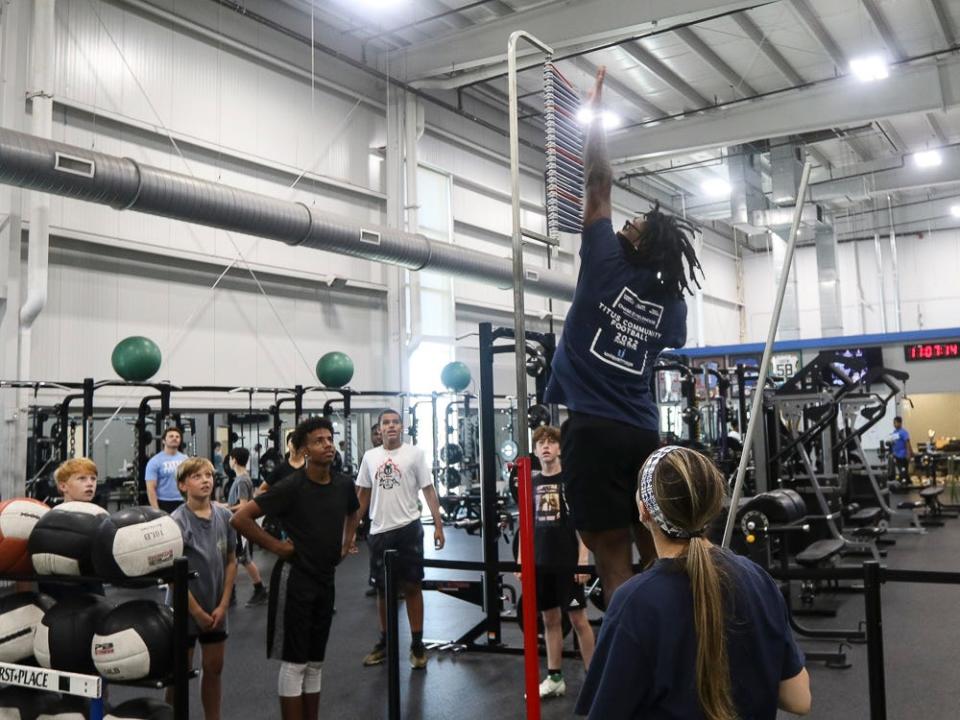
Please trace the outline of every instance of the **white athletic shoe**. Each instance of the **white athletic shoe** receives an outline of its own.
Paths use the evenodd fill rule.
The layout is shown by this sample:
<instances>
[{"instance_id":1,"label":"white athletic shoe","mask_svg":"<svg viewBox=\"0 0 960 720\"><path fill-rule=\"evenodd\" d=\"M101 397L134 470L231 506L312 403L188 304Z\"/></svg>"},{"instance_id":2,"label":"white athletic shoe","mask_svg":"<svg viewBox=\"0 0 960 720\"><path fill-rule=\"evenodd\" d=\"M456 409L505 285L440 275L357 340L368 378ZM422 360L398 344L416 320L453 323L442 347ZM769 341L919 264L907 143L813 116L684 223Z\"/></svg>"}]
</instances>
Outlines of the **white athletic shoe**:
<instances>
[{"instance_id":1,"label":"white athletic shoe","mask_svg":"<svg viewBox=\"0 0 960 720\"><path fill-rule=\"evenodd\" d=\"M541 698L554 697L562 697L565 693L566 689L564 679L554 680L549 676L540 683L539 692Z\"/></svg>"}]
</instances>

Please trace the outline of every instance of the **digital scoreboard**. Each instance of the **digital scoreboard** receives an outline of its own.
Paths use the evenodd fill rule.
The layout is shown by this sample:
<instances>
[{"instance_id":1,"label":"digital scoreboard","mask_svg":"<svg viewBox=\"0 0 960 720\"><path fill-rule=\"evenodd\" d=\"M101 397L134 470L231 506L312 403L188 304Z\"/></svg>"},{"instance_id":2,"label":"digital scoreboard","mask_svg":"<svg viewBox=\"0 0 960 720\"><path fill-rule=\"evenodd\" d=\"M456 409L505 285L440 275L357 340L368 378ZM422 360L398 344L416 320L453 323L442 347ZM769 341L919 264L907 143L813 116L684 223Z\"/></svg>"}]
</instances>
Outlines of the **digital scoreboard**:
<instances>
[{"instance_id":1,"label":"digital scoreboard","mask_svg":"<svg viewBox=\"0 0 960 720\"><path fill-rule=\"evenodd\" d=\"M946 359L956 359L960 358L960 340L956 341L919 343L912 344L904 346L905 360L908 362Z\"/></svg>"}]
</instances>

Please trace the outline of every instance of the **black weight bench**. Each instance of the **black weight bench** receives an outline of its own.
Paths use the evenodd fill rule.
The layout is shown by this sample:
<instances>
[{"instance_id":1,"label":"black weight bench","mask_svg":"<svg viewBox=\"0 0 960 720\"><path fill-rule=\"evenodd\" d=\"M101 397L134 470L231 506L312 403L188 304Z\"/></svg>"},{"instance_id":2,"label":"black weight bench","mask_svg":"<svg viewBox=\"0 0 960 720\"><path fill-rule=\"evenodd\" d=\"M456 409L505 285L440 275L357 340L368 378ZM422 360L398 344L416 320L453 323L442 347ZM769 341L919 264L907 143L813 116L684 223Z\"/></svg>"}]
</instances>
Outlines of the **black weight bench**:
<instances>
[{"instance_id":1,"label":"black weight bench","mask_svg":"<svg viewBox=\"0 0 960 720\"><path fill-rule=\"evenodd\" d=\"M867 507L856 511L849 516L846 520L851 524L858 527L862 527L877 524L881 518L883 511L880 507Z\"/></svg>"},{"instance_id":2,"label":"black weight bench","mask_svg":"<svg viewBox=\"0 0 960 720\"><path fill-rule=\"evenodd\" d=\"M944 509L939 497L944 491L945 487L932 486L919 489L920 501L909 500L898 503L898 509L924 510L919 516L921 524L925 526L943 526L942 518L957 518L957 513L949 512Z\"/></svg>"},{"instance_id":3,"label":"black weight bench","mask_svg":"<svg viewBox=\"0 0 960 720\"><path fill-rule=\"evenodd\" d=\"M798 564L804 567L812 568L820 566L840 553L844 548L846 544L842 539L837 539L832 538L816 541L808 546L802 551L796 555L795 559Z\"/></svg>"}]
</instances>

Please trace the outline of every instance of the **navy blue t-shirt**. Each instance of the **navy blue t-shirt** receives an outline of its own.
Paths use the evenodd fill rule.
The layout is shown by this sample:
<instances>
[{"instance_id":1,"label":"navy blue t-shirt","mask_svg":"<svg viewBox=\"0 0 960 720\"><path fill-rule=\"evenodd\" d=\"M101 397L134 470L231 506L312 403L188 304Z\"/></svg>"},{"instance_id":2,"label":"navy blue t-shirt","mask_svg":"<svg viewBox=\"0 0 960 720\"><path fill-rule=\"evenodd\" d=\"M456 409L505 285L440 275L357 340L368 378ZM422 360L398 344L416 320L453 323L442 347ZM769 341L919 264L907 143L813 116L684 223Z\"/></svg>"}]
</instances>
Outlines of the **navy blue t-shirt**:
<instances>
[{"instance_id":1,"label":"navy blue t-shirt","mask_svg":"<svg viewBox=\"0 0 960 720\"><path fill-rule=\"evenodd\" d=\"M682 347L686 341L686 303L674 294L665 292L652 270L629 263L610 219L599 219L583 230L580 252L581 264L574 300L565 320L563 333L552 364L552 376L545 394L546 402L562 404L571 410L618 421L647 430L659 430L659 418L651 387L652 369L662 349Z\"/></svg>"},{"instance_id":2,"label":"navy blue t-shirt","mask_svg":"<svg viewBox=\"0 0 960 720\"><path fill-rule=\"evenodd\" d=\"M617 589L607 611L587 677L576 706L576 713L597 720L663 720L668 718L703 719L696 688L696 635L689 579L677 560L659 560L651 569L636 576ZM734 702L739 720L775 720L780 681L796 676L804 668L804 659L790 630L785 602L773 579L752 561L729 552L716 550L728 570L727 623L727 646Z\"/></svg>"}]
</instances>

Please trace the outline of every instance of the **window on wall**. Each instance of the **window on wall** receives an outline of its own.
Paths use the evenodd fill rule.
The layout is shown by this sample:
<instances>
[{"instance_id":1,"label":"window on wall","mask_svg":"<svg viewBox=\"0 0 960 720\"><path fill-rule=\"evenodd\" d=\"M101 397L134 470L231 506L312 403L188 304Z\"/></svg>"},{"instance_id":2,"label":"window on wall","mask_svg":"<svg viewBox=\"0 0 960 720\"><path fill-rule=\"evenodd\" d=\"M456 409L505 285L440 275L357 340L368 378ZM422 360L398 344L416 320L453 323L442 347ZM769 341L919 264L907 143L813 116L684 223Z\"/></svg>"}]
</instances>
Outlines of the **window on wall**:
<instances>
[{"instance_id":1,"label":"window on wall","mask_svg":"<svg viewBox=\"0 0 960 720\"><path fill-rule=\"evenodd\" d=\"M409 366L409 388L412 393L428 393L444 390L440 378L443 367L454 359L454 348L450 342L424 341L410 354Z\"/></svg>"},{"instance_id":2,"label":"window on wall","mask_svg":"<svg viewBox=\"0 0 960 720\"><path fill-rule=\"evenodd\" d=\"M443 367L454 359L455 353L452 342L440 341L422 341L416 349L411 353L409 363L409 387L411 392L424 394L444 390L440 378ZM417 407L418 433L417 444L423 451L429 465L433 466L434 450L433 423L432 408L430 402L422 402ZM442 426L440 428L441 436L437 441L442 447L443 439ZM446 406L442 401L438 407L438 412L442 412L441 408ZM424 512L429 512L425 506Z\"/></svg>"},{"instance_id":3,"label":"window on wall","mask_svg":"<svg viewBox=\"0 0 960 720\"><path fill-rule=\"evenodd\" d=\"M449 175L420 166L417 170L417 198L419 207L418 218L419 230L432 238L446 242L450 242L451 228L451 179Z\"/></svg>"}]
</instances>

